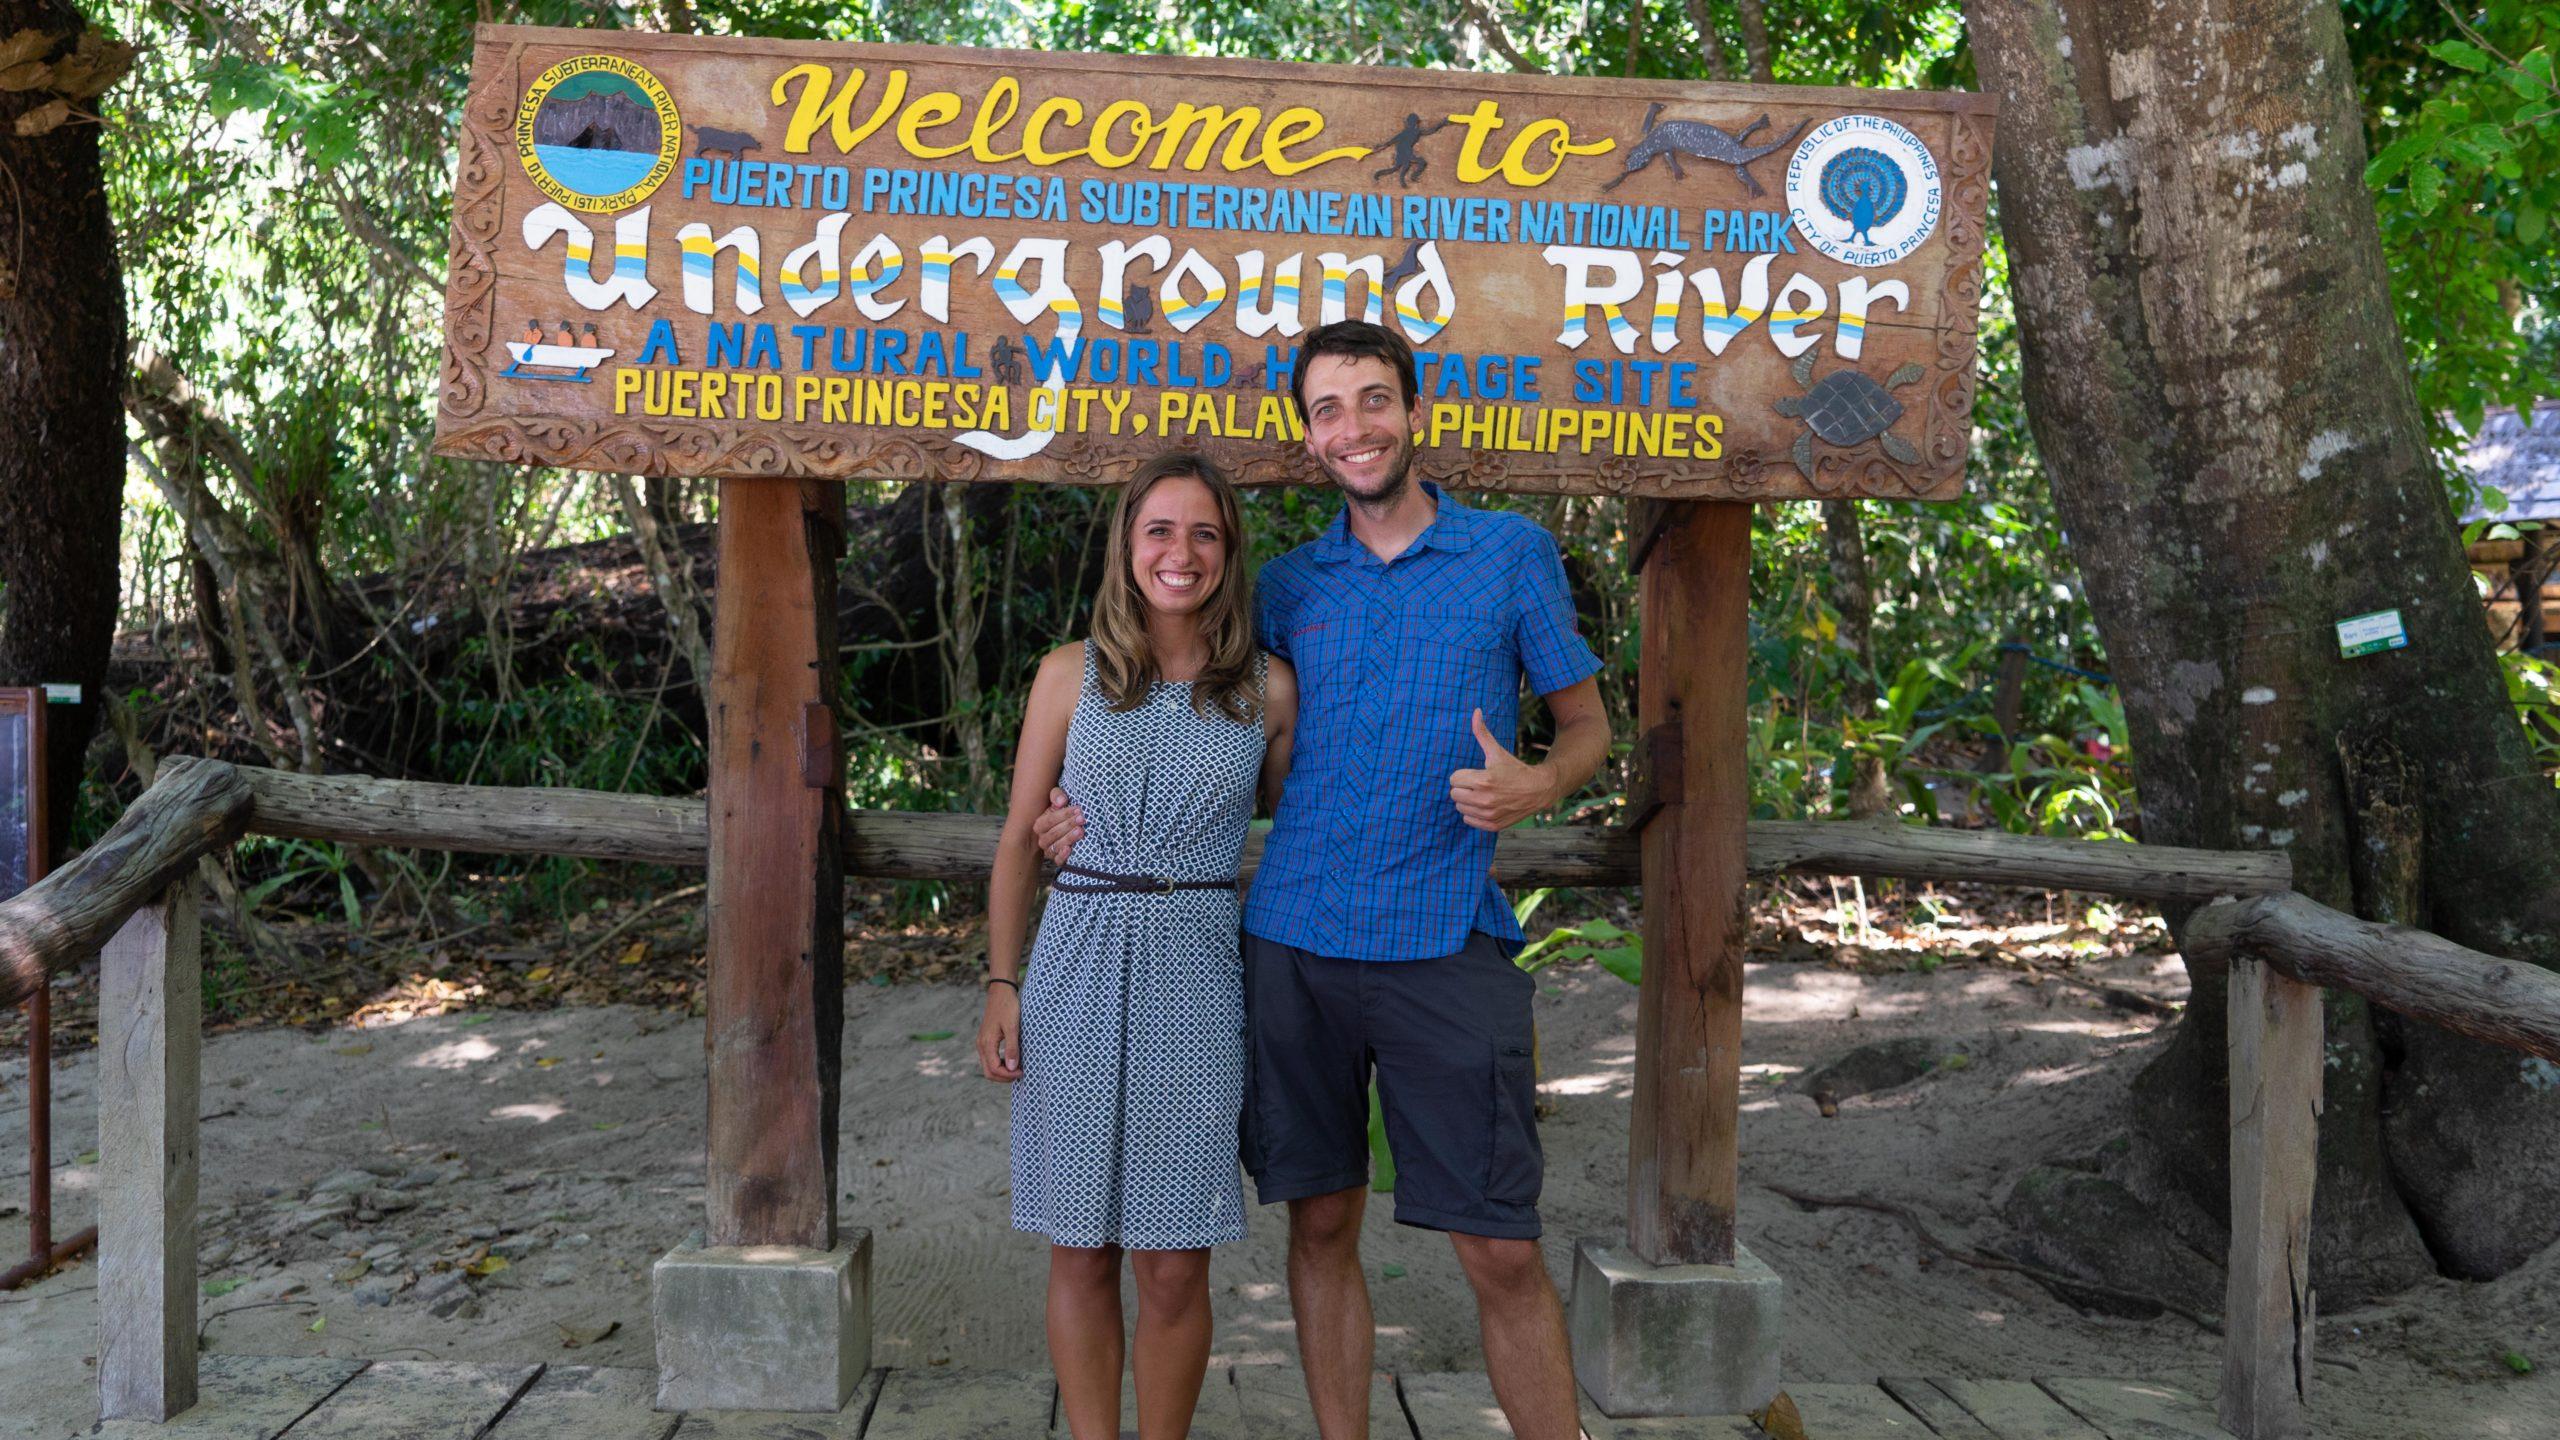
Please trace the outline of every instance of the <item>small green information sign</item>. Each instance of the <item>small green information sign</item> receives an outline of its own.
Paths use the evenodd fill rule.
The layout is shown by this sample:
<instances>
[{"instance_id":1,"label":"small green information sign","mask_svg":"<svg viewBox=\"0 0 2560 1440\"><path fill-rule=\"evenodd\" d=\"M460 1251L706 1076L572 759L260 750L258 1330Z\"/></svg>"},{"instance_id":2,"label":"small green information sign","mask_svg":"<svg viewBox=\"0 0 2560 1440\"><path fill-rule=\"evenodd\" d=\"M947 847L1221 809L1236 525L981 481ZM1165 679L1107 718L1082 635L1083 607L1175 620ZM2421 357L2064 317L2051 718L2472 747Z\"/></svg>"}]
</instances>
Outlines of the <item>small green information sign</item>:
<instances>
[{"instance_id":1,"label":"small green information sign","mask_svg":"<svg viewBox=\"0 0 2560 1440\"><path fill-rule=\"evenodd\" d=\"M2342 658L2351 658L2393 649L2406 648L2408 640L2400 612L2396 608L2356 616L2337 622L2336 629Z\"/></svg>"}]
</instances>

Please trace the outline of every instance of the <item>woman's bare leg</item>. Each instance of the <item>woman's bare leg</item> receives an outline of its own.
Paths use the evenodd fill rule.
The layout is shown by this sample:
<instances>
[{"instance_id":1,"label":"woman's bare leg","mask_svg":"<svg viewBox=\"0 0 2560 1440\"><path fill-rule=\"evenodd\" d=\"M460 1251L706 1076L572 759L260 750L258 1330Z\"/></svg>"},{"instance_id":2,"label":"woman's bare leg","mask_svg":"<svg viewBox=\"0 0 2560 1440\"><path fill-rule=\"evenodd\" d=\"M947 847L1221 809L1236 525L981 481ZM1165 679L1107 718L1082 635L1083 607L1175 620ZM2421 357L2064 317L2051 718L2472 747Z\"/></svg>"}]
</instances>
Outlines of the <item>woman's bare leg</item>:
<instances>
[{"instance_id":1,"label":"woman's bare leg","mask_svg":"<svg viewBox=\"0 0 2560 1440\"><path fill-rule=\"evenodd\" d=\"M1124 1355L1120 1276L1122 1250L1116 1246L1089 1248L1052 1245L1046 1309L1047 1338L1059 1387L1060 1406L1074 1440L1118 1440L1120 1384Z\"/></svg>"},{"instance_id":2,"label":"woman's bare leg","mask_svg":"<svg viewBox=\"0 0 2560 1440\"><path fill-rule=\"evenodd\" d=\"M1187 1436L1203 1386L1213 1330L1208 1286L1209 1250L1131 1251L1139 1298L1136 1332L1136 1387L1139 1440L1181 1440Z\"/></svg>"}]
</instances>

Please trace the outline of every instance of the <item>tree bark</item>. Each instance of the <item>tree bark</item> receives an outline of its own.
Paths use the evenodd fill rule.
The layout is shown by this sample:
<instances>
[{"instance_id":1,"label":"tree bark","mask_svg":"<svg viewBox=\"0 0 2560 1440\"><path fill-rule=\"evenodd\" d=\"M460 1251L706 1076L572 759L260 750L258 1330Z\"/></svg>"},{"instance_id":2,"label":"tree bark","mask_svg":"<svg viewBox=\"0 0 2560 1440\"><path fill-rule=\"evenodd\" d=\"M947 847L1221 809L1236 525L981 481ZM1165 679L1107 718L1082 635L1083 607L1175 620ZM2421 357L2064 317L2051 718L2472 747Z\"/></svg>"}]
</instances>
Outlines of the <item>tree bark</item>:
<instances>
[{"instance_id":1,"label":"tree bark","mask_svg":"<svg viewBox=\"0 0 2560 1440\"><path fill-rule=\"evenodd\" d=\"M1720 31L1709 0L1686 0L1687 9L1698 37L1701 53L1710 79L1724 81L1733 79Z\"/></svg>"},{"instance_id":2,"label":"tree bark","mask_svg":"<svg viewBox=\"0 0 2560 1440\"><path fill-rule=\"evenodd\" d=\"M1734 0L1744 48L1748 79L1758 83L1774 83L1773 55L1761 0Z\"/></svg>"},{"instance_id":3,"label":"tree bark","mask_svg":"<svg viewBox=\"0 0 2560 1440\"><path fill-rule=\"evenodd\" d=\"M47 718L50 846L58 858L67 845L85 748L97 720L119 603L118 533L126 451L119 404L127 328L114 234L101 181L97 124L76 119L32 138L15 134L18 118L57 98L42 87L0 93L0 516L0 684L72 683L81 687L78 704L54 706ZM69 52L86 23L64 0L0 0L0 38L31 29L61 36L47 59Z\"/></svg>"},{"instance_id":4,"label":"tree bark","mask_svg":"<svg viewBox=\"0 0 2560 1440\"><path fill-rule=\"evenodd\" d=\"M2560 844L2560 806L2536 776L2478 613L2451 512L2428 458L2363 170L2366 156L2341 19L2332 0L2216 0L2166 26L2152 9L2091 0L1969 0L1967 19L1981 75L2004 99L1994 166L2022 333L2028 410L2134 730L2146 839L2183 846L2284 848L2294 858L2298 890L2339 909L2350 903L2349 810L2336 757L2342 727L2392 740L2414 766L2425 817L2424 898L2445 936L2470 947L2548 965L2560 954L2560 894L2526 862ZM2406 1193L2445 1268L2470 1272L2560 1236L2560 1212L2536 1200L2560 1174L2560 1108L2531 1095L2512 1053L2424 1089L2406 1082L2451 1038L2409 1026L2410 1068L2378 1086L2393 1144L2364 1158L2368 1194ZM2137 1082L2136 1178L2176 1219L2227 1215L2225 968L2197 957L2187 1018ZM2319 1233L2320 1288L2347 1301L2423 1264L2396 1216ZM2465 1149L2469 1175L2421 1174L2399 1122L2420 1114L2452 1144L2450 1119L2496 1093L2517 1101L2505 1146ZM2409 647L2345 661L2330 628L2340 618L2390 607L2402 612ZM2372 1090L2327 1106L2324 1155L2373 1122Z\"/></svg>"}]
</instances>

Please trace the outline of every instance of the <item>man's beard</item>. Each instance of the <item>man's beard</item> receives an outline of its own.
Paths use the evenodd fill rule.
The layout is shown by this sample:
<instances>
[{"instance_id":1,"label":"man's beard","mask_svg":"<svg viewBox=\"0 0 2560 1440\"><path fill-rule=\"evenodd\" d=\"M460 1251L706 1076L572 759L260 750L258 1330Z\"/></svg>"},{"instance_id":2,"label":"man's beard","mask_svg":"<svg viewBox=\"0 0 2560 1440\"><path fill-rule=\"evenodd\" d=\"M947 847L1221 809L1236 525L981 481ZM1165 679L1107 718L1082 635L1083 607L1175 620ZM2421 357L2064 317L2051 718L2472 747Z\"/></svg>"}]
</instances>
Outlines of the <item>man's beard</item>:
<instances>
[{"instance_id":1,"label":"man's beard","mask_svg":"<svg viewBox=\"0 0 2560 1440\"><path fill-rule=\"evenodd\" d=\"M1410 473L1418 448L1408 439L1397 442L1399 452L1394 466L1381 480L1376 490L1365 492L1357 488L1328 460L1320 462L1320 466L1332 482L1350 499L1365 506L1385 507L1402 498L1410 483Z\"/></svg>"}]
</instances>

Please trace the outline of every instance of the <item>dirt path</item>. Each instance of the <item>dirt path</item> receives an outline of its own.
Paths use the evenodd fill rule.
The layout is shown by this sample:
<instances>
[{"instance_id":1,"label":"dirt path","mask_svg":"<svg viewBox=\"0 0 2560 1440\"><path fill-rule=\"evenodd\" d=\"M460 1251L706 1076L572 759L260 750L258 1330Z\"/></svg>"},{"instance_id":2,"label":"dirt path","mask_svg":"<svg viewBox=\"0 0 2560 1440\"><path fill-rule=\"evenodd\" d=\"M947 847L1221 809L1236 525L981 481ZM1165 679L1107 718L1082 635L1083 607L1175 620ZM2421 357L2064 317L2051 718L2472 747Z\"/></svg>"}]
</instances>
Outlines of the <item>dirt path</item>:
<instances>
[{"instance_id":1,"label":"dirt path","mask_svg":"<svg viewBox=\"0 0 2560 1440\"><path fill-rule=\"evenodd\" d=\"M206 1348L245 1353L648 1364L648 1267L700 1222L703 1024L666 1012L608 1006L421 1019L368 1031L244 1031L207 1043L202 1197ZM1817 964L1766 964L1749 969L1742 1214L1745 1242L1787 1279L1786 1374L1806 1381L1871 1381L1881 1374L2156 1376L2209 1396L2218 1384L2219 1340L2174 1317L2139 1322L2082 1315L2027 1281L1934 1258L1890 1217L1797 1207L1763 1185L1892 1201L1958 1245L1996 1241L2004 1190L2030 1163L2091 1154L2109 1138L2156 1022L1999 968L1865 975ZM847 995L842 1214L874 1230L877 1364L1040 1367L1043 1243L1007 1228L1005 1094L974 1076L975 991L941 986L854 987ZM2560 1384L2498 1365L2508 1350L2560 1366L2560 1252L2492 1285L2439 1282L2321 1326L2319 1372L2319 1433L2343 1440L2560 1437ZM1620 1226L1634 991L1587 966L1541 977L1549 1259L1562 1283L1575 1238ZM1443 1238L1393 1225L1379 1196L1366 1243L1384 1367L1427 1372L1481 1365L1469 1301ZM12 1395L95 1352L94 1270L82 1266L0 1303L0 1433L58 1436L85 1430L88 1416L30 1415ZM1279 1214L1256 1210L1249 1241L1220 1252L1215 1271L1220 1362L1280 1361L1291 1353ZM1782 1081L1863 1042L1908 1034L1966 1040L1972 1062L1842 1106L1832 1119ZM0 1071L0 1255L23 1247L24 1060ZM94 1143L94 1062L83 1054L60 1067L56 1134L67 1161ZM2083 975L2173 998L2183 981L2175 960L2137 955L2084 968ZM87 1223L95 1165L68 1163L56 1185L63 1227Z\"/></svg>"}]
</instances>

